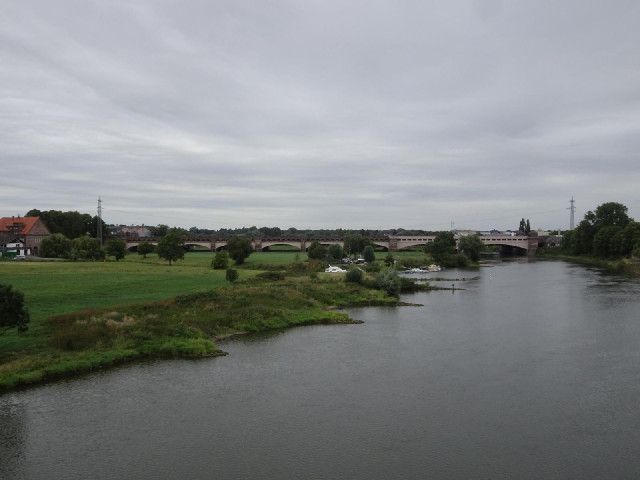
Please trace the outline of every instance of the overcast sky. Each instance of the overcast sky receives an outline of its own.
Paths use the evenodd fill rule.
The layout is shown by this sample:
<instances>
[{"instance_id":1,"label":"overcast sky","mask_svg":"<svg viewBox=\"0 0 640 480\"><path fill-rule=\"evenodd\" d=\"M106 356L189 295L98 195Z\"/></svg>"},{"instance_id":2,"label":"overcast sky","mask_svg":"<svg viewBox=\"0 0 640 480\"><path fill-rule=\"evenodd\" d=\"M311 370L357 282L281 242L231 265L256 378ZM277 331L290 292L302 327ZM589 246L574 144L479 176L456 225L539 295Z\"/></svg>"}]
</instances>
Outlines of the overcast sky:
<instances>
[{"instance_id":1,"label":"overcast sky","mask_svg":"<svg viewBox=\"0 0 640 480\"><path fill-rule=\"evenodd\" d=\"M522 217L530 219L532 228L568 229L570 198L576 199L576 223L602 203L613 201L627 205L630 216L640 220L640 3L636 0L338 0L1 0L0 9L0 216L24 215L29 209L75 211L96 215L99 195L103 201L103 221L112 224L146 224L219 229L254 225L305 228L415 228L433 230L465 229L516 229Z\"/></svg>"}]
</instances>

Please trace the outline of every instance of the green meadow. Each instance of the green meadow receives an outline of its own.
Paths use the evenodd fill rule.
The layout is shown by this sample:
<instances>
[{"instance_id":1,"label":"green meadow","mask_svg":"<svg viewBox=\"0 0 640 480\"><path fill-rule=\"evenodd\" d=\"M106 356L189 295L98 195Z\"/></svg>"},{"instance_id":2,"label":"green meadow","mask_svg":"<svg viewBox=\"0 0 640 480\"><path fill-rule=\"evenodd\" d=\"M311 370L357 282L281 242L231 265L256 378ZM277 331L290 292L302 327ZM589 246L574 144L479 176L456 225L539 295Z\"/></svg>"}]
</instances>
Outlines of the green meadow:
<instances>
[{"instance_id":1,"label":"green meadow","mask_svg":"<svg viewBox=\"0 0 640 480\"><path fill-rule=\"evenodd\" d=\"M300 251L254 252L238 270L240 278L233 285L226 281L224 272L210 267L214 254L210 252L188 252L184 259L170 265L151 254L145 259L133 253L120 262L12 261L0 262L0 282L23 292L31 320L28 331L21 334L10 330L0 336L0 391L20 385L39 382L65 375L83 372L143 356L223 355L214 342L216 337L241 332L251 332L304 324L350 322L346 315L328 308L332 306L396 304L397 300L379 291L356 284L345 284L343 276L312 272L308 269L306 254ZM415 258L415 253L401 252L396 257Z\"/></svg>"}]
</instances>

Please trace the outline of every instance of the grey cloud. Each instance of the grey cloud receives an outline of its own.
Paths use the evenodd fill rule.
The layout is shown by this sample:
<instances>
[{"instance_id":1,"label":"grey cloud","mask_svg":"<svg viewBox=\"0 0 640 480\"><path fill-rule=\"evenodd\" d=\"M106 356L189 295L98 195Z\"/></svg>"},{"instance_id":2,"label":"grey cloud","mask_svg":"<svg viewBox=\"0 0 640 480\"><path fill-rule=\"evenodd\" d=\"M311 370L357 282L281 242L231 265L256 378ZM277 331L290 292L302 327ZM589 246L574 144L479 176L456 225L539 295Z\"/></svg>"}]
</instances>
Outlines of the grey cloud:
<instances>
[{"instance_id":1,"label":"grey cloud","mask_svg":"<svg viewBox=\"0 0 640 480\"><path fill-rule=\"evenodd\" d=\"M446 228L453 220L459 228L511 228L528 213L541 229L568 226L568 198L576 196L580 213L607 201L620 201L639 217L637 152L640 124L640 57L636 21L640 8L634 1L593 2L425 1L272 2L170 1L50 2L33 0L8 4L0 21L0 139L3 160L20 166L29 179L0 179L0 207L7 215L32 208L94 211L98 194L103 198L107 221L115 223L161 223L208 227L260 224L308 227L377 227Z\"/></svg>"}]
</instances>

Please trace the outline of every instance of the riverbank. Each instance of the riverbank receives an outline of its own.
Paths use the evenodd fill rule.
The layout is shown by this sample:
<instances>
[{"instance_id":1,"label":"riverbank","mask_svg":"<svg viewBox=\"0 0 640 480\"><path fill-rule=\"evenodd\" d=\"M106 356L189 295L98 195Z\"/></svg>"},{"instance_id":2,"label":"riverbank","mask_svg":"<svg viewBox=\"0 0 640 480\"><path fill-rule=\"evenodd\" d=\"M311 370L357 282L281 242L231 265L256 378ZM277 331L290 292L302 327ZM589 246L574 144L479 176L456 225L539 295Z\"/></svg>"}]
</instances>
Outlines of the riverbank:
<instances>
[{"instance_id":1,"label":"riverbank","mask_svg":"<svg viewBox=\"0 0 640 480\"><path fill-rule=\"evenodd\" d=\"M345 282L344 275L333 275L319 272L298 252L256 253L239 269L239 280L232 284L225 280L225 271L211 269L212 252L191 253L170 267L154 255L143 258L137 255L129 255L119 262L0 262L2 281L25 293L25 303L31 315L29 330L24 333L9 331L0 337L0 392L23 385L29 385L96 370L146 357L200 357L226 354L215 345L231 335L285 328L290 326L327 323L359 323L333 308L370 305L402 305L398 299L372 287L374 272L361 284ZM401 289L436 290L441 288L404 282ZM424 256L416 259L406 252L397 256L404 261L425 261ZM277 275L265 274L276 269Z\"/></svg>"},{"instance_id":2,"label":"riverbank","mask_svg":"<svg viewBox=\"0 0 640 480\"><path fill-rule=\"evenodd\" d=\"M233 335L278 329L301 325L362 323L331 307L378 305L400 305L396 297L387 296L384 292L345 282L338 278L313 279L309 277L288 279L290 280L270 281L257 278L207 291L177 296L173 299L114 307L86 310L49 317L39 328L39 341L27 350L4 352L0 369L0 391L103 368L144 357L197 357L225 355L215 342Z\"/></svg>"},{"instance_id":3,"label":"riverbank","mask_svg":"<svg viewBox=\"0 0 640 480\"><path fill-rule=\"evenodd\" d=\"M613 273L618 273L636 276L640 276L640 261L628 258L614 259L605 259L587 256L576 256L562 255L545 252L544 254L539 256L539 258L547 259L560 260L572 263L577 263L583 265L601 268Z\"/></svg>"}]
</instances>

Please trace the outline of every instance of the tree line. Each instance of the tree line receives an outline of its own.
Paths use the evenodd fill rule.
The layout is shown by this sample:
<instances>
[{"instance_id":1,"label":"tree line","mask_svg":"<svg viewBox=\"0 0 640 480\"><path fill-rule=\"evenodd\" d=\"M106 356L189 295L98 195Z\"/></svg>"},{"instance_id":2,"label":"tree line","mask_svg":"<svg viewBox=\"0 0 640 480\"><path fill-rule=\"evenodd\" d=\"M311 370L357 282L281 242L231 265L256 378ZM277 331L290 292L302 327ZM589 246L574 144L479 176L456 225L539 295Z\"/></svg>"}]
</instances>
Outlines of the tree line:
<instances>
[{"instance_id":1,"label":"tree line","mask_svg":"<svg viewBox=\"0 0 640 480\"><path fill-rule=\"evenodd\" d=\"M75 211L68 211L66 212L55 210L42 211L37 209L32 209L24 216L31 217L39 217L47 227L52 234L59 233L71 240L80 237L86 236L95 238L97 235L99 222L101 222L102 240L104 241L108 239L110 235L109 230L106 223L97 216L92 216L88 214Z\"/></svg>"},{"instance_id":2,"label":"tree line","mask_svg":"<svg viewBox=\"0 0 640 480\"><path fill-rule=\"evenodd\" d=\"M629 217L627 207L620 203L614 202L608 202L599 206L593 211L588 211L575 229L564 233L562 250L569 255L580 256L593 256L601 258L619 258L632 256L640 258L640 223Z\"/></svg>"}]
</instances>

